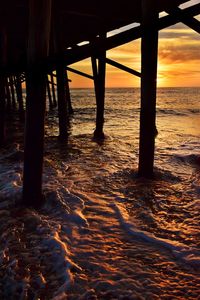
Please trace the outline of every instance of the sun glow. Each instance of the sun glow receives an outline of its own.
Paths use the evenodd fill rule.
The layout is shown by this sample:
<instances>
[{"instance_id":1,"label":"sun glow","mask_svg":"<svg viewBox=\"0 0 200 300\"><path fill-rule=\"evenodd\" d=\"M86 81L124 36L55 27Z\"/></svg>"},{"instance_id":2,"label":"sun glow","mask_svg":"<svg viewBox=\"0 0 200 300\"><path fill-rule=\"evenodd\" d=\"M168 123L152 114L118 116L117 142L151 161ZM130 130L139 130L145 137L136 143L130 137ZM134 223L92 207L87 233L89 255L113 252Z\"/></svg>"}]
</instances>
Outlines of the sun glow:
<instances>
[{"instance_id":1,"label":"sun glow","mask_svg":"<svg viewBox=\"0 0 200 300\"><path fill-rule=\"evenodd\" d=\"M182 87L193 86L200 86L200 80L199 82L200 72L198 67L200 64L200 54L199 50L200 46L200 35L180 23L164 30L160 31L159 35L158 70L158 76L157 81L158 87L165 87L178 86ZM130 68L140 72L141 66L141 38L132 42L123 45L114 49L107 51L107 57ZM139 78L117 68L106 64L106 87L140 87L140 78ZM93 87L94 85L93 80L69 72L69 76L72 81L70 84L71 87ZM71 66L88 74L92 74L91 61L92 60L88 59Z\"/></svg>"},{"instance_id":2,"label":"sun glow","mask_svg":"<svg viewBox=\"0 0 200 300\"><path fill-rule=\"evenodd\" d=\"M160 61L159 59L158 64L158 70L157 81L157 85L158 87L162 87L166 86L166 74L168 74L168 73L170 69L171 68L167 65L161 62Z\"/></svg>"}]
</instances>

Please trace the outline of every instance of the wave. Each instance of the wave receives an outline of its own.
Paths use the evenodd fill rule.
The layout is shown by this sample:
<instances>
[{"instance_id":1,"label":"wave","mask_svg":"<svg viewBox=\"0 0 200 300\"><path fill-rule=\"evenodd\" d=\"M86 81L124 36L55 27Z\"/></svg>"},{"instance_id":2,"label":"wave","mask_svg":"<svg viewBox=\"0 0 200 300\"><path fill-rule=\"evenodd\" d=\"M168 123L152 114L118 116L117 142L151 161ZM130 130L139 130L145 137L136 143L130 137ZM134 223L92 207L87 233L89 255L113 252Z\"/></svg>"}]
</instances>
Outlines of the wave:
<instances>
[{"instance_id":1,"label":"wave","mask_svg":"<svg viewBox=\"0 0 200 300\"><path fill-rule=\"evenodd\" d=\"M174 160L181 163L181 164L192 165L198 167L200 167L200 154L181 154L175 153L173 156L173 160Z\"/></svg>"},{"instance_id":2,"label":"wave","mask_svg":"<svg viewBox=\"0 0 200 300\"><path fill-rule=\"evenodd\" d=\"M171 109L167 108L165 109L161 108L157 108L157 114L160 115L167 116L171 115L174 116L190 116L195 114L199 114L200 112L200 110L198 109L181 109L177 108L177 109L175 108Z\"/></svg>"}]
</instances>

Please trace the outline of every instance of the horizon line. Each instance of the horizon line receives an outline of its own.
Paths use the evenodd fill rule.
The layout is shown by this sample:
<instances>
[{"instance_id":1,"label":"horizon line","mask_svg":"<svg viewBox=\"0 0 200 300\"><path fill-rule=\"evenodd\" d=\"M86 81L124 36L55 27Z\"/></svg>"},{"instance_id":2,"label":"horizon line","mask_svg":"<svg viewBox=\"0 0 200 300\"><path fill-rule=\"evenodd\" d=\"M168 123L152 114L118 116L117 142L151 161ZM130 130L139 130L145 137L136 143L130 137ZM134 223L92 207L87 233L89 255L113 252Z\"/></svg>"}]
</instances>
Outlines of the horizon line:
<instances>
[{"instance_id":1,"label":"horizon line","mask_svg":"<svg viewBox=\"0 0 200 300\"><path fill-rule=\"evenodd\" d=\"M157 89L162 88L200 88L200 86L161 86L157 87ZM123 89L127 88L128 89L135 88L140 89L140 87L134 86L133 87L127 86L118 86L120 87L113 86L115 87L105 87L105 89L118 89L123 88ZM94 89L94 87L70 87L70 89Z\"/></svg>"}]
</instances>

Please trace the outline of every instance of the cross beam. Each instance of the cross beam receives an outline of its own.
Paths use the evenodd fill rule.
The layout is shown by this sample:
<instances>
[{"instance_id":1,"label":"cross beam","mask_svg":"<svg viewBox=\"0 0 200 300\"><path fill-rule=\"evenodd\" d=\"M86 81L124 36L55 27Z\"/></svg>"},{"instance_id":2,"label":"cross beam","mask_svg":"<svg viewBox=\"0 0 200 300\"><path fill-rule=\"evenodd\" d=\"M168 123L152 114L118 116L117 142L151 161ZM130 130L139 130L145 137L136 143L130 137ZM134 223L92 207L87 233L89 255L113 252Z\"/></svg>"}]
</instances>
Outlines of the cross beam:
<instances>
[{"instance_id":1,"label":"cross beam","mask_svg":"<svg viewBox=\"0 0 200 300\"><path fill-rule=\"evenodd\" d=\"M106 58L106 63L107 63L113 66L129 73L138 77L141 77L141 73L132 69L117 62L113 60Z\"/></svg>"},{"instance_id":2,"label":"cross beam","mask_svg":"<svg viewBox=\"0 0 200 300\"><path fill-rule=\"evenodd\" d=\"M177 7L178 8L175 8L167 10L165 11L168 13L173 17L180 20L180 22L184 23L186 25L198 33L200 33L200 22L198 20L191 16L188 16L184 11Z\"/></svg>"},{"instance_id":3,"label":"cross beam","mask_svg":"<svg viewBox=\"0 0 200 300\"><path fill-rule=\"evenodd\" d=\"M103 41L97 37L92 44L88 44L83 46L77 46L77 48L66 50L61 57L59 54L59 58L56 54L54 57L49 57L46 62L46 68L51 67L49 68L54 69L56 65L59 60L63 62L64 64L69 65L74 63L92 56L96 56L96 53L99 49L104 50L109 50L140 38L142 37L142 26L138 26L133 28L117 34L113 36L107 38ZM167 15L158 19L157 26L157 30L161 30L173 25L180 21L179 17L174 15ZM184 15L186 17L192 17L196 15L200 14L200 4L197 4L190 7L183 9Z\"/></svg>"}]
</instances>

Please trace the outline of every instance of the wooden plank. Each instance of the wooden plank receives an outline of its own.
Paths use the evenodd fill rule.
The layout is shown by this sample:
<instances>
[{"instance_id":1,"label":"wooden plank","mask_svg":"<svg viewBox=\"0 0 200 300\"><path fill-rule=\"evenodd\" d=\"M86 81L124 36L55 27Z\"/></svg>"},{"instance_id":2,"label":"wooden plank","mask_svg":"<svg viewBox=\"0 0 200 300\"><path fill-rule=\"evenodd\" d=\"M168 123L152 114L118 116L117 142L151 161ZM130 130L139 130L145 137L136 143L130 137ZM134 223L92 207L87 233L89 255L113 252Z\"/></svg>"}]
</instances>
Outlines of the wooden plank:
<instances>
[{"instance_id":1,"label":"wooden plank","mask_svg":"<svg viewBox=\"0 0 200 300\"><path fill-rule=\"evenodd\" d=\"M46 100L46 73L39 68L40 62L48 56L51 21L51 0L43 0L37 1L33 0L29 0L29 17L28 40L27 59L28 57L28 67L26 85L27 93L25 137L24 156L23 194L23 203L27 206L39 207L43 203L42 186L43 159L44 137L44 124Z\"/></svg>"},{"instance_id":2,"label":"wooden plank","mask_svg":"<svg viewBox=\"0 0 200 300\"><path fill-rule=\"evenodd\" d=\"M141 68L142 72L141 81L141 99L140 122L140 134L139 157L139 175L145 177L153 177L154 153L155 148L156 110L156 87L157 71L158 49L158 36L157 23L158 17L157 4L157 0L142 0L142 25L143 29L142 34L142 42L141 46L142 56L142 64Z\"/></svg>"}]
</instances>

